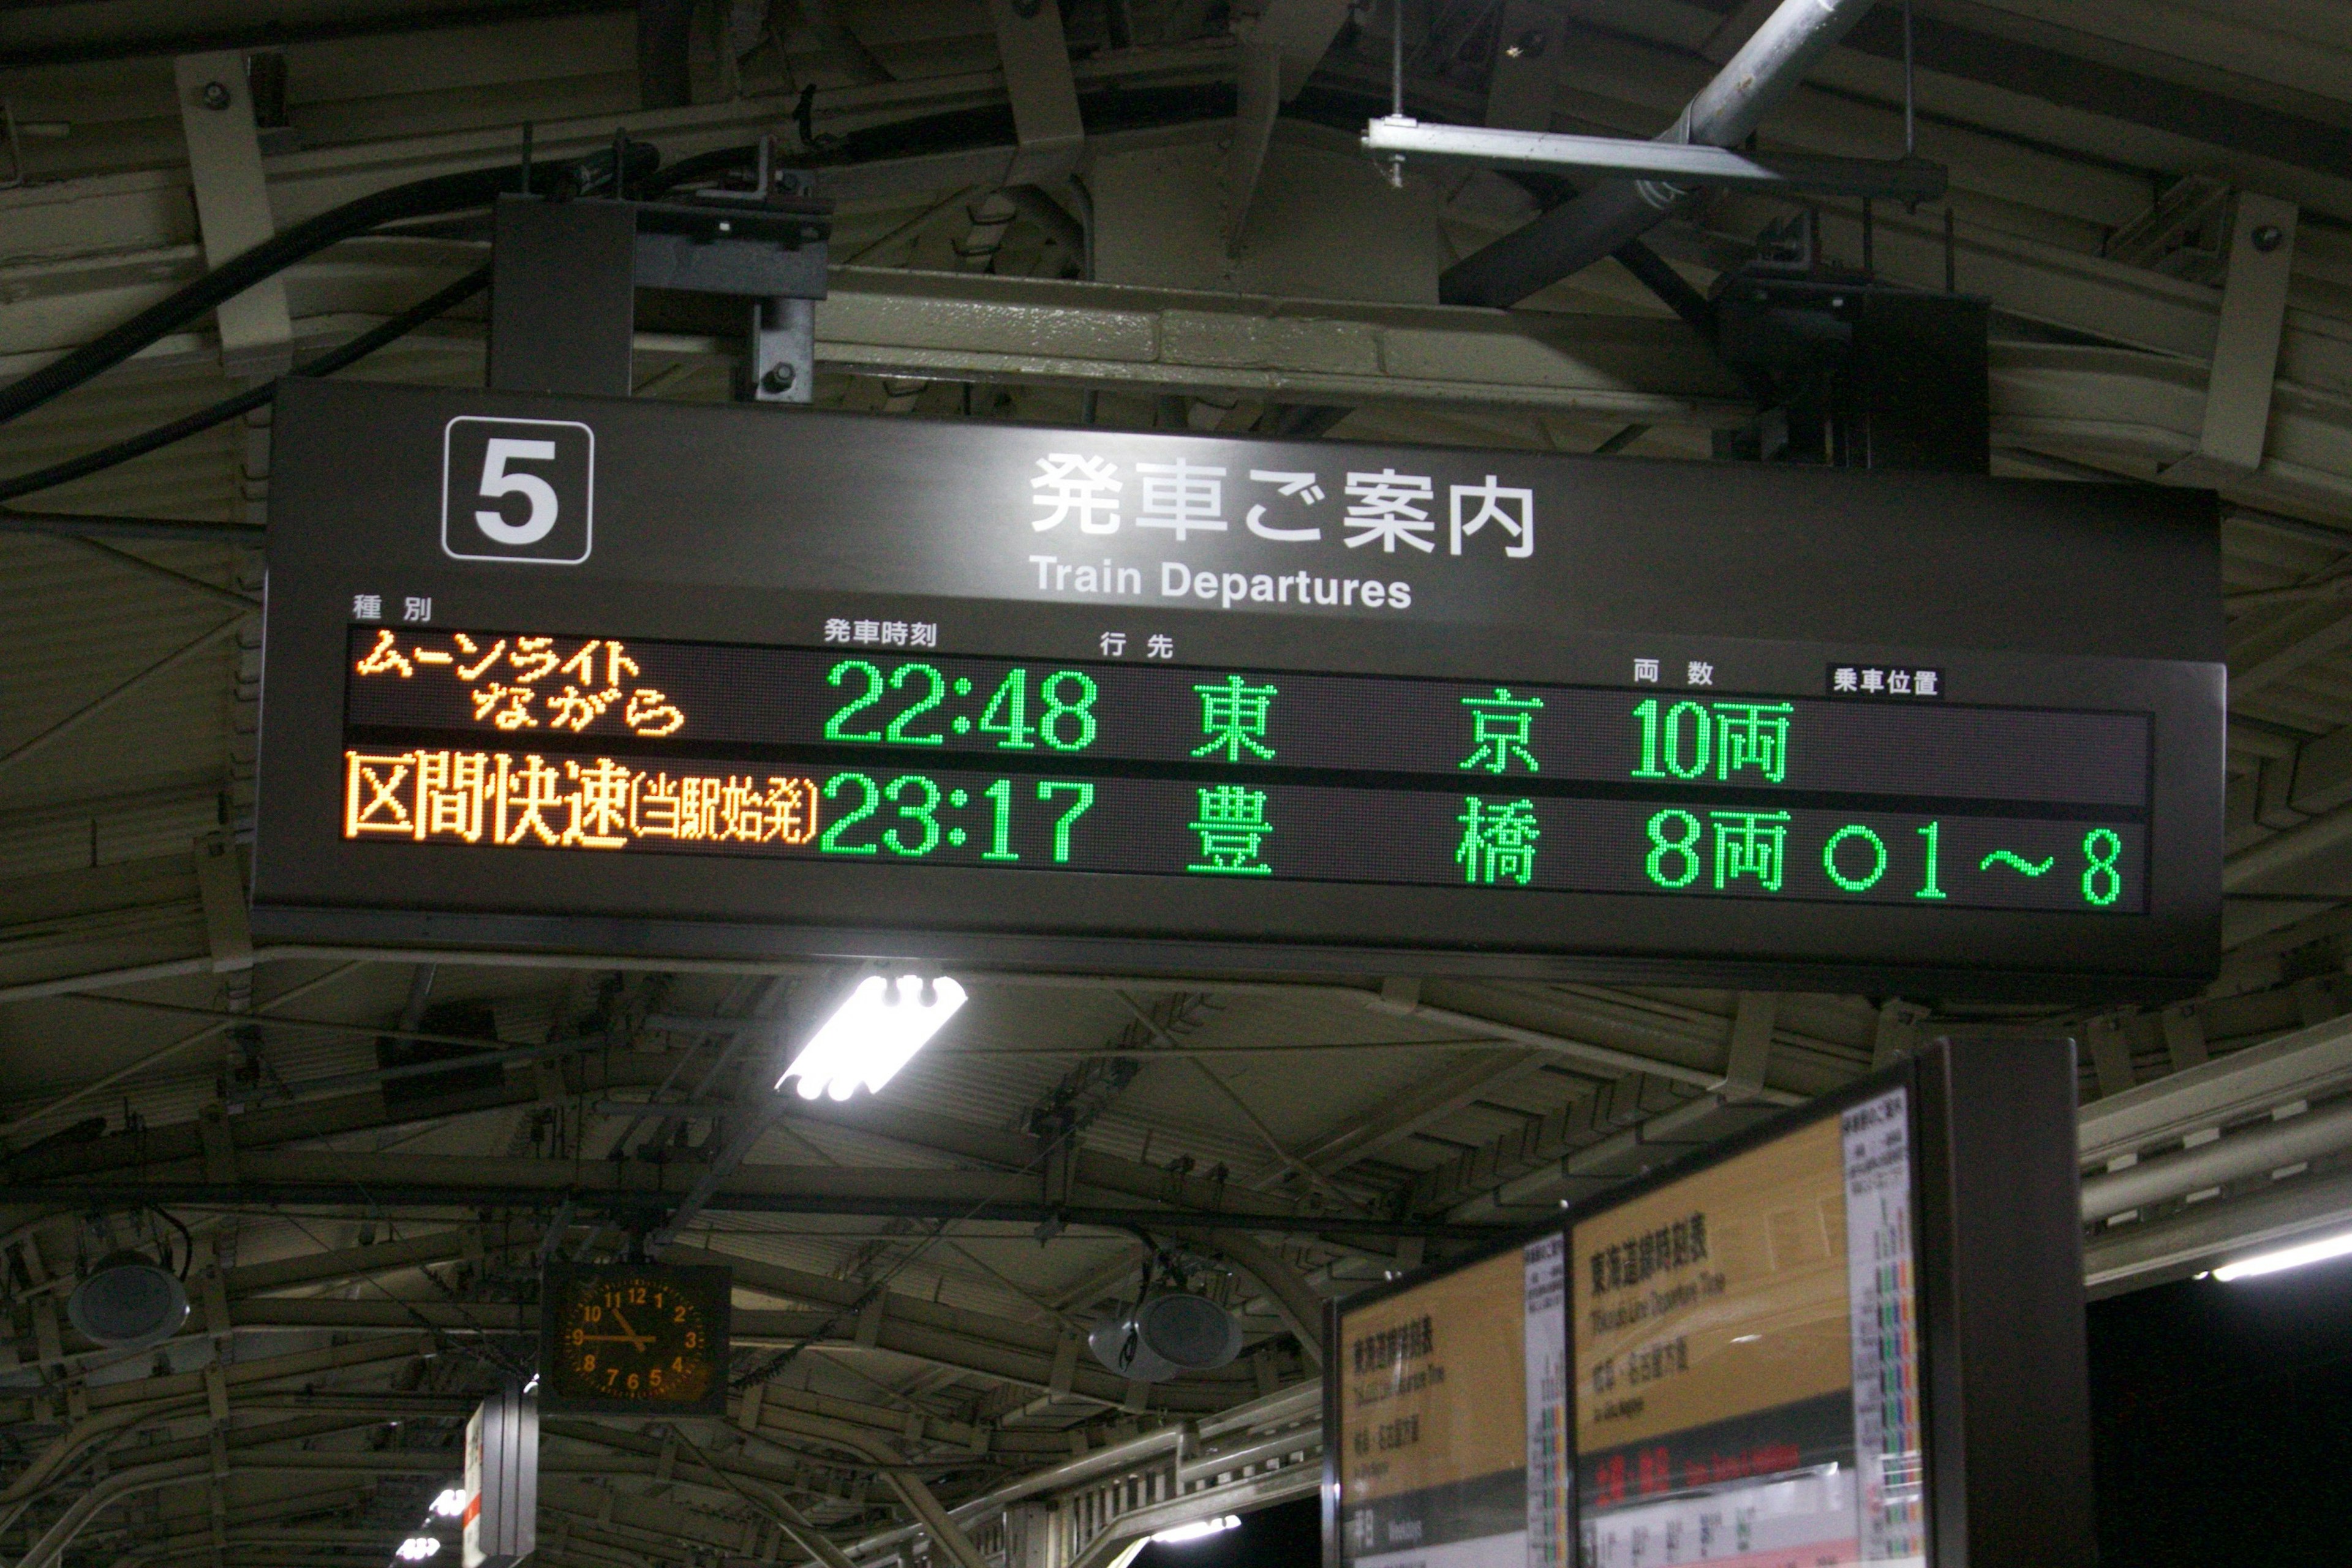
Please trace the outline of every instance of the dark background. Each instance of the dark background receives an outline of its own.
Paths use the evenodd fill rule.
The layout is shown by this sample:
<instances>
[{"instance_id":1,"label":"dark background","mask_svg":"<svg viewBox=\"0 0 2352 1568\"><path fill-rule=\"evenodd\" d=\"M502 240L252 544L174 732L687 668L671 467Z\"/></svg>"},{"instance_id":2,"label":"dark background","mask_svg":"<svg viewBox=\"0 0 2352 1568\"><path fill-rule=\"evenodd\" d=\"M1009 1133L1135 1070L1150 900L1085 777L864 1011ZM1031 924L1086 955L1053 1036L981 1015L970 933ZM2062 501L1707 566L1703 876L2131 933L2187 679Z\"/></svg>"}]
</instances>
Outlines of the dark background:
<instances>
[{"instance_id":1,"label":"dark background","mask_svg":"<svg viewBox=\"0 0 2352 1568\"><path fill-rule=\"evenodd\" d=\"M1318 1568L1322 1560L1320 1498L1310 1496L1243 1515L1240 1528L1187 1543L1147 1546L1132 1568Z\"/></svg>"},{"instance_id":2,"label":"dark background","mask_svg":"<svg viewBox=\"0 0 2352 1568\"><path fill-rule=\"evenodd\" d=\"M2352 1258L2231 1283L2191 1279L2094 1302L2088 1311L2098 1538L2103 1568L2352 1563Z\"/></svg>"}]
</instances>

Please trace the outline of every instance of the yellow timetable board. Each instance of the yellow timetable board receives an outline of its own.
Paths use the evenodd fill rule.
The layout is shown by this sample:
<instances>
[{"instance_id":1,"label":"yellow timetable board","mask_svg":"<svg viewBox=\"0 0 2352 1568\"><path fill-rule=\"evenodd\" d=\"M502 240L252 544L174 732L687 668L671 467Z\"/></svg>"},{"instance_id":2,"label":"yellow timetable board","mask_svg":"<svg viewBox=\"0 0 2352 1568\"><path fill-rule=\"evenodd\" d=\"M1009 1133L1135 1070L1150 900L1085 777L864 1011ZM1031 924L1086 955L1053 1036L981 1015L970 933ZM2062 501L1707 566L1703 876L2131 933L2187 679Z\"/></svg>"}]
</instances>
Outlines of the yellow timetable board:
<instances>
[{"instance_id":1,"label":"yellow timetable board","mask_svg":"<svg viewBox=\"0 0 2352 1568\"><path fill-rule=\"evenodd\" d=\"M2097 1561L2082 1289L2075 1053L2070 1038L1990 1030L1937 1042L1866 1079L1781 1115L1735 1110L1732 1133L1428 1271L1373 1287L1328 1309L1325 1342L1325 1568L2087 1568Z\"/></svg>"},{"instance_id":2,"label":"yellow timetable board","mask_svg":"<svg viewBox=\"0 0 2352 1568\"><path fill-rule=\"evenodd\" d=\"M1594 1568L1651 1568L1694 1563L1744 1568L1809 1568L1923 1562L1919 1429L1906 1092L1896 1089L1668 1183L1575 1225L1570 1234L1577 1493L1582 1561Z\"/></svg>"},{"instance_id":3,"label":"yellow timetable board","mask_svg":"<svg viewBox=\"0 0 2352 1568\"><path fill-rule=\"evenodd\" d=\"M1559 1237L1508 1250L1339 1315L1339 1555L1362 1568L1556 1568L1566 1562L1564 1299Z\"/></svg>"}]
</instances>

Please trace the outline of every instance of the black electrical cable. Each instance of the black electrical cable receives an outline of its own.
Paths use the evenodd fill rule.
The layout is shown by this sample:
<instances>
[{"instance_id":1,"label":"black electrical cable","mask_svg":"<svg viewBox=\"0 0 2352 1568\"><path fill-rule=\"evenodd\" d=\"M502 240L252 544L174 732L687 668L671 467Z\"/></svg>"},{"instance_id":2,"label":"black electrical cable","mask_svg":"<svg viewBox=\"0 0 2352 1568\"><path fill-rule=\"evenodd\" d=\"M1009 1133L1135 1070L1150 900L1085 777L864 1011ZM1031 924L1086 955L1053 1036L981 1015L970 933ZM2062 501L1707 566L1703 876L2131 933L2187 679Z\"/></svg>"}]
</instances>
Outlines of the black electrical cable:
<instances>
[{"instance_id":1,"label":"black electrical cable","mask_svg":"<svg viewBox=\"0 0 2352 1568\"><path fill-rule=\"evenodd\" d=\"M647 199L658 199L681 185L755 166L759 150L755 143L719 149L688 156L665 167L646 180L642 195Z\"/></svg>"},{"instance_id":2,"label":"black electrical cable","mask_svg":"<svg viewBox=\"0 0 2352 1568\"><path fill-rule=\"evenodd\" d=\"M238 416L273 399L281 376L140 435L41 469L0 481L0 502L54 487L129 460ZM291 371L289 374L313 377L334 374L446 311L488 285L492 268L485 264L376 327Z\"/></svg>"},{"instance_id":3,"label":"black electrical cable","mask_svg":"<svg viewBox=\"0 0 2352 1568\"><path fill-rule=\"evenodd\" d=\"M313 216L255 246L77 350L0 389L0 425L4 425L105 372L262 280L328 247L392 222L488 205L500 194L519 192L526 175L520 165L436 176L382 190ZM612 185L614 155L604 152L570 163L536 165L527 174L533 194L560 196L583 195ZM645 179L658 166L659 153L648 143L630 142L623 183Z\"/></svg>"},{"instance_id":4,"label":"black electrical cable","mask_svg":"<svg viewBox=\"0 0 2352 1568\"><path fill-rule=\"evenodd\" d=\"M186 1280L194 1254L193 1238L188 1226L167 1210L158 1205L149 1205L152 1213L160 1216L179 1231L183 1243L176 1277L183 1281ZM163 1264L167 1269L170 1266L167 1244Z\"/></svg>"}]
</instances>

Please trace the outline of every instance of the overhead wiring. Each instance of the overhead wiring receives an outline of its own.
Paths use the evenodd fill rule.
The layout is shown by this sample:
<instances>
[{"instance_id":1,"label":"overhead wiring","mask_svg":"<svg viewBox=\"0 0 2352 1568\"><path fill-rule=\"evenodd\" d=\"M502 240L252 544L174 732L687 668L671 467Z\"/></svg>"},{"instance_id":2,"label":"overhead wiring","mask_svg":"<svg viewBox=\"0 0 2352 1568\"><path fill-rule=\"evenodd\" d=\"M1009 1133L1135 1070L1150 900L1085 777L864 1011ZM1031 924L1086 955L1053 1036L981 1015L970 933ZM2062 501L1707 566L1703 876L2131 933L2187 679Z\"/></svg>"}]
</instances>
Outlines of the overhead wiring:
<instances>
[{"instance_id":1,"label":"overhead wiring","mask_svg":"<svg viewBox=\"0 0 2352 1568\"><path fill-rule=\"evenodd\" d=\"M522 192L556 196L589 195L613 186L615 153L606 152L562 164L512 165L434 176L370 194L305 220L238 255L78 349L0 389L0 425L5 425L102 374L257 284L329 247L390 223L488 205L502 194ZM647 143L628 142L621 173L623 185L649 177L658 165L659 153Z\"/></svg>"},{"instance_id":2,"label":"overhead wiring","mask_svg":"<svg viewBox=\"0 0 2352 1568\"><path fill-rule=\"evenodd\" d=\"M34 471L0 481L0 502L49 489L122 463L235 418L272 400L283 376L265 383L137 436ZM324 376L338 372L450 310L488 286L491 269L486 263L373 329L297 367L289 374L306 377Z\"/></svg>"}]
</instances>

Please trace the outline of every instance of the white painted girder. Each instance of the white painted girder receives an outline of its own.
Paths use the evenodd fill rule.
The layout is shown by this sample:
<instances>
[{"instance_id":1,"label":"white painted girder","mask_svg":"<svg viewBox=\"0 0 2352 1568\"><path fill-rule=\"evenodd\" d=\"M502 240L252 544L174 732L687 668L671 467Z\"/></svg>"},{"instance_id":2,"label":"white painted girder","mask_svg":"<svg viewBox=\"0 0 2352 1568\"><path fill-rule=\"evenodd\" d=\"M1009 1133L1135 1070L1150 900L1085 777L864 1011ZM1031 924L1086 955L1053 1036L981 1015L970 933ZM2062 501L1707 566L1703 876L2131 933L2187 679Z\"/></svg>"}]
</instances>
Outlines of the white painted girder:
<instances>
[{"instance_id":1,"label":"white painted girder","mask_svg":"<svg viewBox=\"0 0 2352 1568\"><path fill-rule=\"evenodd\" d=\"M1535 409L1658 425L1725 427L1747 417L1734 384L1679 322L1652 319L1285 300L1057 281L841 267L817 315L819 364L833 371L1138 392L1223 393L1297 403ZM2167 465L2196 450L2204 421L2204 367L2186 358L2078 345L2003 342L1993 345L1991 385L1995 444L2096 458ZM2295 510L2352 514L2352 396L2281 382L2263 466L2228 485L2233 499ZM20 348L0 358L0 377L22 374L49 357L26 339L54 343L91 328L97 315L69 295L51 293L0 308L0 341ZM160 342L124 374L207 374L210 342L191 332ZM727 361L733 345L712 339L645 333L637 341L642 365ZM461 379L479 348L464 323L442 323L411 340L407 359L433 351ZM431 279L407 282L383 261L345 278L343 290L410 296ZM360 330L369 318L349 314L297 321L298 340L317 346ZM47 331L27 327L28 315L53 310Z\"/></svg>"}]
</instances>

